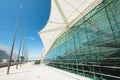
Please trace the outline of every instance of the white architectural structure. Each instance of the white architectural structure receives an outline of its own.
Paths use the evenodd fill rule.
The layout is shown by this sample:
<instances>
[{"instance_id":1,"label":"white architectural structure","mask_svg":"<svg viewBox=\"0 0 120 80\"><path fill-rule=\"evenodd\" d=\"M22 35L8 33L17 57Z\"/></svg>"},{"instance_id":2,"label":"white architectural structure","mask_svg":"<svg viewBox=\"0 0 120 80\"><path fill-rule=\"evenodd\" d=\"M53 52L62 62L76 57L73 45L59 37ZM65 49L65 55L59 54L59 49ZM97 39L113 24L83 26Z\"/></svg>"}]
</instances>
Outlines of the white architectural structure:
<instances>
[{"instance_id":1,"label":"white architectural structure","mask_svg":"<svg viewBox=\"0 0 120 80\"><path fill-rule=\"evenodd\" d=\"M11 51L10 48L7 47L3 45L0 45L0 62L5 62L9 59L10 51ZM12 59L15 60L17 59L17 56L14 52Z\"/></svg>"},{"instance_id":2,"label":"white architectural structure","mask_svg":"<svg viewBox=\"0 0 120 80\"><path fill-rule=\"evenodd\" d=\"M51 0L51 10L50 17L47 24L44 28L44 29L39 32L39 34L43 42L44 47L43 50L42 58L43 60L45 56L53 44L56 39L63 33L69 29L71 27L79 20L83 17L96 6L104 0Z\"/></svg>"}]
</instances>

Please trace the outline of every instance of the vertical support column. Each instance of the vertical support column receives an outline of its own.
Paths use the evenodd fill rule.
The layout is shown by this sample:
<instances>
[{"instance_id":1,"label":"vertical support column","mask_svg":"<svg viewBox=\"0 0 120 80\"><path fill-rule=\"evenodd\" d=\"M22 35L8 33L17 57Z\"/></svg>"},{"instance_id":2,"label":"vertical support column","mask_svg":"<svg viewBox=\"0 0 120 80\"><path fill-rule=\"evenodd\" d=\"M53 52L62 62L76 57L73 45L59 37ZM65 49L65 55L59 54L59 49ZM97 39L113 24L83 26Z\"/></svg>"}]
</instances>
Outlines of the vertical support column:
<instances>
[{"instance_id":1,"label":"vertical support column","mask_svg":"<svg viewBox=\"0 0 120 80\"><path fill-rule=\"evenodd\" d=\"M24 56L25 46L25 42L24 40L23 46L21 59L21 62L23 65L24 61Z\"/></svg>"},{"instance_id":2,"label":"vertical support column","mask_svg":"<svg viewBox=\"0 0 120 80\"><path fill-rule=\"evenodd\" d=\"M22 44L22 40L21 38L20 47L19 45L19 50L17 59L16 70L18 68L19 60L21 50Z\"/></svg>"},{"instance_id":3,"label":"vertical support column","mask_svg":"<svg viewBox=\"0 0 120 80\"><path fill-rule=\"evenodd\" d=\"M7 74L9 74L9 72L11 64L12 57L14 48L14 43L15 45L16 36L18 27L17 25L16 30L14 34L14 37L12 46L10 54L10 59L9 57L8 65Z\"/></svg>"},{"instance_id":4,"label":"vertical support column","mask_svg":"<svg viewBox=\"0 0 120 80\"><path fill-rule=\"evenodd\" d=\"M16 42L16 37L18 29L19 19L20 21L20 16L22 8L22 0L21 1L20 8L19 9L18 16L17 20L16 25L14 36L12 46L10 54L10 59L9 57L8 65L7 74L9 74L9 72L11 64L12 57L14 48L15 40Z\"/></svg>"},{"instance_id":5,"label":"vertical support column","mask_svg":"<svg viewBox=\"0 0 120 80\"><path fill-rule=\"evenodd\" d=\"M45 52L45 48L42 49L41 60L41 64L44 63ZM46 63L46 60L45 61Z\"/></svg>"}]
</instances>

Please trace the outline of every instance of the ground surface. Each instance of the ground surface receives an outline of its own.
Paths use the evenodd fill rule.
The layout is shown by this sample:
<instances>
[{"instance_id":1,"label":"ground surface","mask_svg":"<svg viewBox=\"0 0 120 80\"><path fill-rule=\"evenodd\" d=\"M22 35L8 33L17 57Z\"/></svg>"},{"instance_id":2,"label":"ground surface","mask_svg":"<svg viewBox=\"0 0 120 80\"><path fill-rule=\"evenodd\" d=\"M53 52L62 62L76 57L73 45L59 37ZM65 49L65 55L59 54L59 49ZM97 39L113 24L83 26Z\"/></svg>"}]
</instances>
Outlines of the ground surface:
<instances>
[{"instance_id":1,"label":"ground surface","mask_svg":"<svg viewBox=\"0 0 120 80\"><path fill-rule=\"evenodd\" d=\"M1 68L0 69L0 80L91 80L91 79L83 77L84 76L79 76L72 73L71 73L64 71L51 67L44 65L35 65L31 63L27 63L23 65L21 66L23 67L19 67L16 71L16 66L12 66L10 70L10 74L8 75L6 75L7 67Z\"/></svg>"}]
</instances>

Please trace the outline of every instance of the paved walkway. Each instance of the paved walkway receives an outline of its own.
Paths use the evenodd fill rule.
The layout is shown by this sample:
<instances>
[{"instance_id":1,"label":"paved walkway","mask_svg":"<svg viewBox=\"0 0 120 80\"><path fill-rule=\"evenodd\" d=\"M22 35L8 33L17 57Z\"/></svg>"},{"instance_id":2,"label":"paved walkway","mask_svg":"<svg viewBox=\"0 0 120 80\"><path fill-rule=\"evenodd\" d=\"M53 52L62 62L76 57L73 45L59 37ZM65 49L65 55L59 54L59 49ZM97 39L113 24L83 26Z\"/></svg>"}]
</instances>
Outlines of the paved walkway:
<instances>
[{"instance_id":1,"label":"paved walkway","mask_svg":"<svg viewBox=\"0 0 120 80\"><path fill-rule=\"evenodd\" d=\"M16 71L16 66L12 66L10 72L10 74L8 75L6 75L7 67L4 68L0 68L0 80L91 80L91 79L83 77L84 76L79 76L72 73L71 73L61 70L51 67L43 65L33 65L32 63L28 63L23 65L21 66L23 67L19 67Z\"/></svg>"}]
</instances>

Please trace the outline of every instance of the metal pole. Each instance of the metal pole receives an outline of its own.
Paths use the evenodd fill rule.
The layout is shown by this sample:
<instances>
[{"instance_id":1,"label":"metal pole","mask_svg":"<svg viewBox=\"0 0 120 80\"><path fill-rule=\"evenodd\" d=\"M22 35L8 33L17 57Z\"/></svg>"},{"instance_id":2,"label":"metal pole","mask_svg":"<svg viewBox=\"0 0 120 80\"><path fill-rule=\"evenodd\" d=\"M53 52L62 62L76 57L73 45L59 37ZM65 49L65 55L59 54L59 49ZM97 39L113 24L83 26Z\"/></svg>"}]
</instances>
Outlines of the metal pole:
<instances>
[{"instance_id":1,"label":"metal pole","mask_svg":"<svg viewBox=\"0 0 120 80\"><path fill-rule=\"evenodd\" d=\"M8 64L7 74L9 74L10 67L11 63L12 56L13 54L14 46L16 38L17 31L18 29L18 25L20 17L21 10L22 8L22 4L21 4L19 9L18 16L16 24L16 27L13 40L12 46L9 59Z\"/></svg>"},{"instance_id":2,"label":"metal pole","mask_svg":"<svg viewBox=\"0 0 120 80\"><path fill-rule=\"evenodd\" d=\"M21 38L20 47L19 45L19 50L17 59L16 70L18 68L18 64L20 55L22 44L22 40Z\"/></svg>"},{"instance_id":3,"label":"metal pole","mask_svg":"<svg viewBox=\"0 0 120 80\"><path fill-rule=\"evenodd\" d=\"M25 63L25 61L26 55L25 57L26 51L26 39L24 45L23 57L23 63Z\"/></svg>"},{"instance_id":4,"label":"metal pole","mask_svg":"<svg viewBox=\"0 0 120 80\"><path fill-rule=\"evenodd\" d=\"M22 47L23 36L25 32L24 33L25 30L26 29L22 30L22 35L20 43L18 55L17 59L16 70L18 68L18 64L20 63L17 63L21 61L19 60ZM25 20L23 23L24 26L25 22Z\"/></svg>"},{"instance_id":5,"label":"metal pole","mask_svg":"<svg viewBox=\"0 0 120 80\"><path fill-rule=\"evenodd\" d=\"M23 58L24 48L25 42L24 40L22 49L21 60L20 66L21 68L23 62Z\"/></svg>"}]
</instances>

